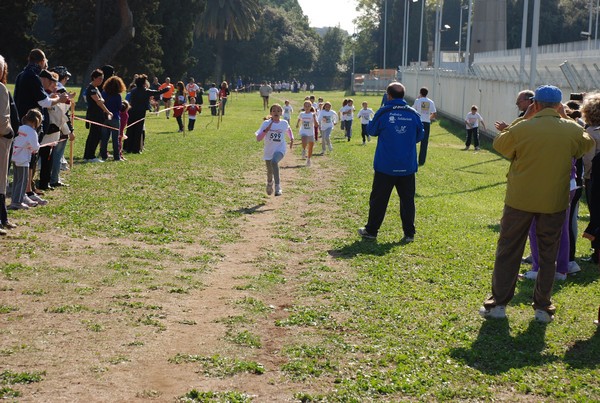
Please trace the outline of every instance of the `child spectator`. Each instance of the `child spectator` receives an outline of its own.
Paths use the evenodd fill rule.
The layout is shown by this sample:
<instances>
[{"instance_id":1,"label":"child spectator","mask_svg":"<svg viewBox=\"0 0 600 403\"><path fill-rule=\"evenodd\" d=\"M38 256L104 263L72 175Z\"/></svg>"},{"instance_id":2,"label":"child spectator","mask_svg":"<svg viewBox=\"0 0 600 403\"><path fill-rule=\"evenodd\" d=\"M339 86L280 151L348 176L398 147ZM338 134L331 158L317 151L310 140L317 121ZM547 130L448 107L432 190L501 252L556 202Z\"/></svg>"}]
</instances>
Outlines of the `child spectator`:
<instances>
[{"instance_id":1,"label":"child spectator","mask_svg":"<svg viewBox=\"0 0 600 403\"><path fill-rule=\"evenodd\" d=\"M14 175L11 199L11 203L7 208L11 210L29 209L29 207L36 207L38 203L28 198L25 193L29 174L29 165L32 154L37 153L40 147L38 140L37 129L41 126L42 120L42 114L36 109L30 109L22 119L22 124L18 130L18 134L14 141L12 159L14 165L13 174Z\"/></svg>"},{"instance_id":2,"label":"child spectator","mask_svg":"<svg viewBox=\"0 0 600 403\"><path fill-rule=\"evenodd\" d=\"M117 161L125 161L125 159L122 152L123 148L123 141L125 137L125 129L127 125L129 117L129 113L130 105L127 100L123 100L119 113L120 117L120 125L118 141L120 159Z\"/></svg>"},{"instance_id":3,"label":"child spectator","mask_svg":"<svg viewBox=\"0 0 600 403\"><path fill-rule=\"evenodd\" d=\"M287 121L280 119L283 112L282 107L277 104L273 104L270 109L270 115L255 133L257 141L264 140L264 149L263 160L265 160L267 172L267 178L266 193L269 195L273 194L273 183L275 186L275 196L280 196L282 193L280 182L279 167L279 163L283 158L286 152L286 147L285 134L290 138L290 149L292 148L294 139L292 131Z\"/></svg>"},{"instance_id":4,"label":"child spectator","mask_svg":"<svg viewBox=\"0 0 600 403\"><path fill-rule=\"evenodd\" d=\"M183 118L182 118L185 108L185 91L184 82L180 81L176 83L176 88L177 90L175 96L173 115L176 119L178 124L179 132L184 132L184 127Z\"/></svg>"},{"instance_id":5,"label":"child spectator","mask_svg":"<svg viewBox=\"0 0 600 403\"><path fill-rule=\"evenodd\" d=\"M486 128L483 119L479 113L476 105L471 106L471 112L466 115L465 121L467 132L467 136L464 150L468 150L470 147L472 139L473 140L475 152L476 151L480 150L479 136L478 129L480 123L484 129Z\"/></svg>"},{"instance_id":6,"label":"child spectator","mask_svg":"<svg viewBox=\"0 0 600 403\"><path fill-rule=\"evenodd\" d=\"M370 137L367 133L367 127L370 121L372 120L374 113L372 109L368 108L368 103L363 101L362 107L357 114L357 116L361 121L361 132L363 143L361 144L366 145L367 138L370 142Z\"/></svg>"},{"instance_id":7,"label":"child spectator","mask_svg":"<svg viewBox=\"0 0 600 403\"><path fill-rule=\"evenodd\" d=\"M194 129L197 114L201 113L201 107L200 105L196 105L196 98L194 97L190 97L189 100L190 104L188 105L186 109L188 113L188 131L193 131Z\"/></svg>"}]
</instances>

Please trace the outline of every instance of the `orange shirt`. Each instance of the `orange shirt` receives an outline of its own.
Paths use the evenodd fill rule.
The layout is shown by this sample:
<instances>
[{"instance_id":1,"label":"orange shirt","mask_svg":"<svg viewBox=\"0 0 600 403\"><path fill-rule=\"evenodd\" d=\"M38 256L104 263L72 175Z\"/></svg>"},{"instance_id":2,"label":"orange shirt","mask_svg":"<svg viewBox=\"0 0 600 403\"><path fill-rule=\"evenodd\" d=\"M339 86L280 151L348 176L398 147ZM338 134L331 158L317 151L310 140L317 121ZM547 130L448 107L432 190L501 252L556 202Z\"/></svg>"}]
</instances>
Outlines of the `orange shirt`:
<instances>
[{"instance_id":1,"label":"orange shirt","mask_svg":"<svg viewBox=\"0 0 600 403\"><path fill-rule=\"evenodd\" d=\"M160 85L158 89L161 90L167 87L169 87L169 90L162 94L162 97L165 98L172 98L174 91L174 87L171 83L167 84L168 83L162 83L164 84Z\"/></svg>"}]
</instances>

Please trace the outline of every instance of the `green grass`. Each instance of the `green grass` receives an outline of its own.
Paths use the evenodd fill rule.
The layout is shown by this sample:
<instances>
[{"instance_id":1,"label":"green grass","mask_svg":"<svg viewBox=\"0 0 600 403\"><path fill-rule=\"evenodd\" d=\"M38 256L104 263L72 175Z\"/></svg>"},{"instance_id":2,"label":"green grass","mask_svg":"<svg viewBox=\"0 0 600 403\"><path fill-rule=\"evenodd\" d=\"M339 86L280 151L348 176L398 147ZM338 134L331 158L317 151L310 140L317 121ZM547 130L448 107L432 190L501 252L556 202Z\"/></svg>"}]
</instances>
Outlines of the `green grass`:
<instances>
[{"instance_id":1,"label":"green grass","mask_svg":"<svg viewBox=\"0 0 600 403\"><path fill-rule=\"evenodd\" d=\"M509 162L495 154L486 140L480 153L462 151L464 128L443 120L433 123L427 164L417 173L417 241L403 245L397 196L393 195L377 242L363 242L355 233L367 220L375 140L360 147L360 127L355 124L353 142L344 142L337 127L334 132L334 151L329 157L316 156L313 169L281 170L285 193L272 230L273 240L252 261L261 271L235 287L239 297L224 302L238 311L236 315L225 313L216 325L223 327L228 346L211 356L179 354L171 362L199 364L204 375L217 377L274 372L295 383L292 397L300 401L563 401L584 402L600 400L600 334L592 323L600 303L598 267L579 259L589 255L589 244L579 239L576 253L583 272L555 286L553 300L558 309L555 322L545 326L532 322L532 283L519 281L506 321L483 321L476 312L489 290ZM263 181L250 178L253 171L263 176L262 145L253 139L264 114L257 94L233 97L219 131L204 111L193 133L177 134L175 121L149 115L146 152L129 156L126 163L82 164L81 158L87 133L77 121L74 170L66 177L72 187L49 193L50 205L27 212L10 212L11 220L40 230L38 235L13 234L1 264L1 326L20 319L31 302L44 304L30 319L34 328L36 314L71 321L109 338L113 327L135 327L136 336L119 341L149 347L154 333L168 331L173 324L194 325L192 319L172 319L163 307L170 300L196 300L206 286L205 278L223 258L223 247L239 241L246 219L268 203ZM261 354L274 326L284 335L272 367L261 365L252 354ZM14 348L18 345L37 345L36 341L7 341L0 344L5 367L22 368L20 358L29 351ZM208 392L189 391L188 401L249 401L244 393L225 390ZM50 228L80 242L78 250L54 249L42 234ZM280 311L270 305L277 293L292 301ZM117 364L130 357L107 353L106 362ZM580 208L580 228L585 227L588 213L584 202ZM328 93L325 98L340 106L343 93ZM355 96L357 105L365 98L376 109L381 98ZM85 260L69 267L56 262L76 257ZM299 212L290 208L298 197L308 208ZM57 254L50 266L43 258L48 252ZM298 257L286 265L279 262L290 254ZM298 181L290 182L290 170L298 171ZM285 94L298 105L302 96ZM98 312L109 312L101 318L88 317ZM13 397L9 389L0 396Z\"/></svg>"}]
</instances>

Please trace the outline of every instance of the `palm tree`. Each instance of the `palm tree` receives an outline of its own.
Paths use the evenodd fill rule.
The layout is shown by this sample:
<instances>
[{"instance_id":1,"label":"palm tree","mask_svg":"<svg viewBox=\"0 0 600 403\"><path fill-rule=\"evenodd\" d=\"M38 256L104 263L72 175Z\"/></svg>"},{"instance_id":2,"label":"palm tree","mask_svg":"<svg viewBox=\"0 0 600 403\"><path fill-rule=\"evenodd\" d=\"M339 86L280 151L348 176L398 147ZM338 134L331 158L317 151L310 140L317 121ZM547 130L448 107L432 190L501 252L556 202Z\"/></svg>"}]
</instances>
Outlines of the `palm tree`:
<instances>
[{"instance_id":1,"label":"palm tree","mask_svg":"<svg viewBox=\"0 0 600 403\"><path fill-rule=\"evenodd\" d=\"M224 46L225 42L234 39L241 40L250 38L256 27L256 19L259 9L259 4L258 0L211 0L206 2L205 10L199 16L197 21L195 30L196 36L204 35L211 39L215 40L216 49L214 71L214 77L217 81L221 80L222 74Z\"/></svg>"}]
</instances>

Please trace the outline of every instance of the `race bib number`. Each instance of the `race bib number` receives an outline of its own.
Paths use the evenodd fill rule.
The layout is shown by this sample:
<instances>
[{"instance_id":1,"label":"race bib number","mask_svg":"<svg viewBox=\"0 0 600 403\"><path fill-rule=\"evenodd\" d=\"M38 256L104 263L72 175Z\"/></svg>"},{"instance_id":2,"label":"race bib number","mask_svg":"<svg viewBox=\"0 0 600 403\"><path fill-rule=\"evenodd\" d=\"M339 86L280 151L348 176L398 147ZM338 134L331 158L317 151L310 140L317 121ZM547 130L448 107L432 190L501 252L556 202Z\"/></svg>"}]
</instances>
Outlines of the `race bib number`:
<instances>
[{"instance_id":1,"label":"race bib number","mask_svg":"<svg viewBox=\"0 0 600 403\"><path fill-rule=\"evenodd\" d=\"M331 116L324 116L323 118L323 122L327 124L331 123Z\"/></svg>"},{"instance_id":2,"label":"race bib number","mask_svg":"<svg viewBox=\"0 0 600 403\"><path fill-rule=\"evenodd\" d=\"M270 132L269 135L269 139L274 142L281 142L282 136L282 134L277 132Z\"/></svg>"},{"instance_id":3,"label":"race bib number","mask_svg":"<svg viewBox=\"0 0 600 403\"><path fill-rule=\"evenodd\" d=\"M302 122L303 128L304 129L309 130L310 128L310 121L304 121Z\"/></svg>"}]
</instances>

